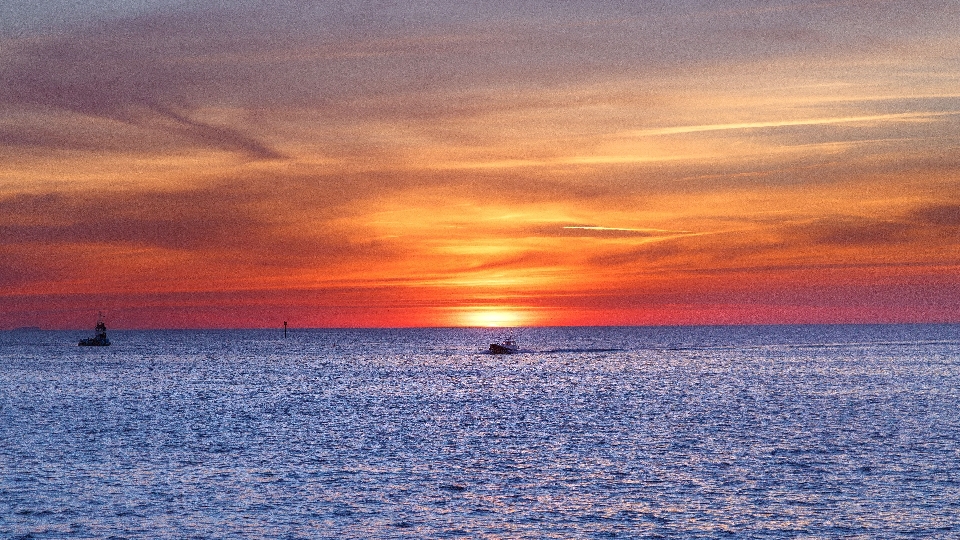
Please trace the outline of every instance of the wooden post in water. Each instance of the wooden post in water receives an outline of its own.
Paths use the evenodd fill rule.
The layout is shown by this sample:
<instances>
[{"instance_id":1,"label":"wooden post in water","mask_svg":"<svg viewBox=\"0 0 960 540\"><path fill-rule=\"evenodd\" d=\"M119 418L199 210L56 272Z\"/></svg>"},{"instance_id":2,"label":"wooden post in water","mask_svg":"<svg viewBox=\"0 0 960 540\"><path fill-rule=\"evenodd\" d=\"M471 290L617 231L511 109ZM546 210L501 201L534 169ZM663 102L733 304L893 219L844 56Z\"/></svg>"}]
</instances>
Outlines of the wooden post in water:
<instances>
[{"instance_id":1,"label":"wooden post in water","mask_svg":"<svg viewBox=\"0 0 960 540\"><path fill-rule=\"evenodd\" d=\"M284 330L284 338L288 337L287 336L287 321L285 321L283 322Z\"/></svg>"}]
</instances>

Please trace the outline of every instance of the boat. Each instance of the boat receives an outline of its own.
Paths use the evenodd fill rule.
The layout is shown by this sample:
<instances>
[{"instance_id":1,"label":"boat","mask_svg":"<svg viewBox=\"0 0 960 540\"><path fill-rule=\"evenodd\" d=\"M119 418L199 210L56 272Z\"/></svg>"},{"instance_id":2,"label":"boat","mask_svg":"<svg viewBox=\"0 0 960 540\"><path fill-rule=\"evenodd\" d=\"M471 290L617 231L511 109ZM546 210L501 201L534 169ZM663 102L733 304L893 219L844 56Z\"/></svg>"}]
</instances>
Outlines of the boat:
<instances>
[{"instance_id":1,"label":"boat","mask_svg":"<svg viewBox=\"0 0 960 540\"><path fill-rule=\"evenodd\" d=\"M489 354L512 354L520 351L520 347L517 341L513 337L502 341L490 344L489 349Z\"/></svg>"},{"instance_id":2,"label":"boat","mask_svg":"<svg viewBox=\"0 0 960 540\"><path fill-rule=\"evenodd\" d=\"M78 344L80 346L108 346L111 344L106 334L106 328L103 319L102 313L98 315L98 320L95 329L95 336L91 338L85 338L80 340Z\"/></svg>"}]
</instances>

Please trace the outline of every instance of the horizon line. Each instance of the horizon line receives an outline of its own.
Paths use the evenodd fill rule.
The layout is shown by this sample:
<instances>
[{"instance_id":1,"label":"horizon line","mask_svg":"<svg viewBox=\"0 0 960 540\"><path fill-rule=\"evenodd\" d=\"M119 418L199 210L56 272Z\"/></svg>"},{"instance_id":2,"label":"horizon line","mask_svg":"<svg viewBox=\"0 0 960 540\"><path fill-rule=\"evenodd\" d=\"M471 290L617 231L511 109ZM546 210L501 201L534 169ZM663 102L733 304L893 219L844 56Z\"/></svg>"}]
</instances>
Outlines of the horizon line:
<instances>
[{"instance_id":1,"label":"horizon line","mask_svg":"<svg viewBox=\"0 0 960 540\"><path fill-rule=\"evenodd\" d=\"M464 326L456 325L434 326L355 326L302 327L286 326L287 333L294 330L325 331L346 330L438 330L442 329L481 330L496 330L570 328L658 328L733 327L812 326L879 326L960 325L960 321L887 321L865 322L755 322L733 323L684 323L662 324L594 324L572 325L529 325L507 326ZM284 331L283 325L266 327L156 327L152 328L140 327L113 327L110 331L262 331ZM0 332L77 332L89 331L89 328L47 328L27 325L11 328L0 329Z\"/></svg>"}]
</instances>

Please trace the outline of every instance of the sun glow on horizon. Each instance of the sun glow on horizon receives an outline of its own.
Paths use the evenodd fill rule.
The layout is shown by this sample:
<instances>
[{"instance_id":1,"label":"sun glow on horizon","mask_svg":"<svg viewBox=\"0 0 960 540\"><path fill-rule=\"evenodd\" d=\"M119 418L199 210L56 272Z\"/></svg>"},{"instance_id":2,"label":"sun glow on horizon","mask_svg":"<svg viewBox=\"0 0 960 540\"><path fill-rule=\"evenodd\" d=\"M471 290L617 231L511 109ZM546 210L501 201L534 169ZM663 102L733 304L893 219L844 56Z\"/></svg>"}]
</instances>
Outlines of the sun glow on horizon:
<instances>
[{"instance_id":1,"label":"sun glow on horizon","mask_svg":"<svg viewBox=\"0 0 960 540\"><path fill-rule=\"evenodd\" d=\"M476 308L467 308L458 313L457 317L459 324L472 327L490 327L488 328L521 326L526 322L527 317L522 313L511 308L497 307L480 307Z\"/></svg>"}]
</instances>

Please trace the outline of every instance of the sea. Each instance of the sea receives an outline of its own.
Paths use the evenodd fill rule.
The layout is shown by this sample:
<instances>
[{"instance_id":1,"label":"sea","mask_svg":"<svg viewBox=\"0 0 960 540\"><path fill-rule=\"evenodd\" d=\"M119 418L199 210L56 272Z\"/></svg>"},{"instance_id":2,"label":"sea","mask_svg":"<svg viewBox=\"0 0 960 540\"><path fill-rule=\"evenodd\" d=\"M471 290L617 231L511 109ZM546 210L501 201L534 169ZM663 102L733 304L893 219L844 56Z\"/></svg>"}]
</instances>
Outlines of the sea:
<instances>
[{"instance_id":1,"label":"sea","mask_svg":"<svg viewBox=\"0 0 960 540\"><path fill-rule=\"evenodd\" d=\"M164 539L465 538L759 538L960 538L960 325L852 325L468 329L304 330L109 331L110 347L77 347L92 331L0 331L0 538ZM513 333L524 349L513 356L487 354L488 344Z\"/></svg>"}]
</instances>

